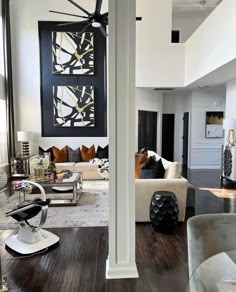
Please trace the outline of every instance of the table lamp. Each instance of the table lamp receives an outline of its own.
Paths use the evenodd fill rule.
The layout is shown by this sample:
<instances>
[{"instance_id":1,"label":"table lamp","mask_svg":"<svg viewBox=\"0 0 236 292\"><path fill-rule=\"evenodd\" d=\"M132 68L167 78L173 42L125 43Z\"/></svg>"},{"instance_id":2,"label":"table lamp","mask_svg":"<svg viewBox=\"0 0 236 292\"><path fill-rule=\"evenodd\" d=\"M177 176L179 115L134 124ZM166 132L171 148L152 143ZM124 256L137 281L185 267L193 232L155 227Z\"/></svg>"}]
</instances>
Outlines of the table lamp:
<instances>
[{"instance_id":1,"label":"table lamp","mask_svg":"<svg viewBox=\"0 0 236 292\"><path fill-rule=\"evenodd\" d=\"M226 140L228 145L235 146L236 144L235 130L236 128L236 118L227 118L229 119L224 119L223 122L223 129L228 130L228 134Z\"/></svg>"},{"instance_id":2,"label":"table lamp","mask_svg":"<svg viewBox=\"0 0 236 292\"><path fill-rule=\"evenodd\" d=\"M17 131L17 137L18 141L22 142L22 155L25 156L29 156L30 154L29 146L29 142L33 140L33 132L29 131Z\"/></svg>"}]
</instances>

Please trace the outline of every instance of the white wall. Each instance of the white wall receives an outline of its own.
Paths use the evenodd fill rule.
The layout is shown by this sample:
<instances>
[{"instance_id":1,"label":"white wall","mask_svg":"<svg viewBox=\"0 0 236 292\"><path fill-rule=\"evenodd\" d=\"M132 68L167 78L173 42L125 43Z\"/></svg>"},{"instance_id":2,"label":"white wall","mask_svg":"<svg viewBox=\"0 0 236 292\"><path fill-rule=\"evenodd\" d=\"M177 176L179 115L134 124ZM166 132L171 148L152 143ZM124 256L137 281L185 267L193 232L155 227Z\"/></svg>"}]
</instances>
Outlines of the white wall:
<instances>
[{"instance_id":1,"label":"white wall","mask_svg":"<svg viewBox=\"0 0 236 292\"><path fill-rule=\"evenodd\" d=\"M175 113L176 109L176 95L172 94L164 93L163 96L163 113L166 114L170 114Z\"/></svg>"},{"instance_id":2,"label":"white wall","mask_svg":"<svg viewBox=\"0 0 236 292\"><path fill-rule=\"evenodd\" d=\"M78 21L78 18L68 17L47 12L50 10L66 11L72 13L79 13L78 9L68 2L63 0L26 0L22 1L16 0L11 0L11 26L12 48L13 70L13 82L15 102L15 118L16 130L30 130L34 132L36 138L32 148L33 152L37 151L35 146L40 145L44 147L54 146L62 147L67 144L74 148L76 148L82 144L89 146L93 144L104 146L108 143L108 138L104 137L99 138L89 137L49 137L41 138L41 131L40 93L40 74L39 51L38 26L38 21L57 21L64 20ZM81 5L90 11L94 11L94 0L81 1ZM107 12L107 1L103 2L103 11ZM18 142L18 150L21 145Z\"/></svg>"},{"instance_id":3,"label":"white wall","mask_svg":"<svg viewBox=\"0 0 236 292\"><path fill-rule=\"evenodd\" d=\"M224 85L220 87L194 90L192 95L191 128L191 138L190 161L189 168L194 169L204 169L202 168L215 169L220 168L221 162L221 147L224 142L224 138L205 138L205 131L206 111L225 111L225 99L226 94Z\"/></svg>"},{"instance_id":4,"label":"white wall","mask_svg":"<svg viewBox=\"0 0 236 292\"><path fill-rule=\"evenodd\" d=\"M161 146L162 126L162 122L163 102L163 94L148 88L136 88L136 130L135 128L136 136L136 150L138 150L138 110L151 111L157 112L157 153L161 154Z\"/></svg>"},{"instance_id":5,"label":"white wall","mask_svg":"<svg viewBox=\"0 0 236 292\"><path fill-rule=\"evenodd\" d=\"M191 8L192 9L183 8L183 9L175 7L173 7L172 22L172 30L179 30L180 32L180 42L183 43L187 41L187 40L200 25L209 15L212 11L214 9L207 8L203 10L199 8L195 9Z\"/></svg>"},{"instance_id":6,"label":"white wall","mask_svg":"<svg viewBox=\"0 0 236 292\"><path fill-rule=\"evenodd\" d=\"M226 85L226 103L225 118L236 118L236 80L235 80L228 82Z\"/></svg>"},{"instance_id":7,"label":"white wall","mask_svg":"<svg viewBox=\"0 0 236 292\"><path fill-rule=\"evenodd\" d=\"M183 130L183 116L184 112L189 112L189 140L188 167L192 169L215 169L220 168L221 158L221 147L224 142L224 138L213 139L205 138L205 127L206 111L225 111L225 106L226 94L224 86L215 87L204 89L196 89L192 91L178 92L170 94L164 94L163 99L163 113L175 113L175 129L174 160L182 162L183 140L182 142Z\"/></svg>"},{"instance_id":8,"label":"white wall","mask_svg":"<svg viewBox=\"0 0 236 292\"><path fill-rule=\"evenodd\" d=\"M217 7L187 41L185 44L186 50L186 84L189 84L193 82L236 58L236 17L235 19L236 4L236 0L223 0Z\"/></svg>"},{"instance_id":9,"label":"white wall","mask_svg":"<svg viewBox=\"0 0 236 292\"><path fill-rule=\"evenodd\" d=\"M183 142L182 138L183 134L183 116L184 112L189 112L191 117L191 114L192 92L190 91L191 92L187 92L165 93L163 96L163 113L173 113L175 114L174 145L174 160L182 163L182 156ZM191 148L191 141L189 141L189 148ZM191 127L189 127L189 132L191 131ZM189 137L190 139L190 134Z\"/></svg>"},{"instance_id":10,"label":"white wall","mask_svg":"<svg viewBox=\"0 0 236 292\"><path fill-rule=\"evenodd\" d=\"M136 23L136 87L178 87L184 85L184 75L185 61L184 57L185 51L183 44L171 44L171 33L172 11L172 0L149 0L145 1L141 0L137 0L137 11L135 15L142 16L142 21Z\"/></svg>"}]
</instances>

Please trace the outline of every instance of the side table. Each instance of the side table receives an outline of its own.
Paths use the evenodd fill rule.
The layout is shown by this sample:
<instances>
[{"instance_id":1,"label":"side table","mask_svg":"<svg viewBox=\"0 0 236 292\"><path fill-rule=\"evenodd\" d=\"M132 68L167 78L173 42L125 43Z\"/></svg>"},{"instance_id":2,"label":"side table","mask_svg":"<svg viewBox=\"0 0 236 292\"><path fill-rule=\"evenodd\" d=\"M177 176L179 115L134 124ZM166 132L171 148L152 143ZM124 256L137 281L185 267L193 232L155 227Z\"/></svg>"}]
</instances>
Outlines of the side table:
<instances>
[{"instance_id":1,"label":"side table","mask_svg":"<svg viewBox=\"0 0 236 292\"><path fill-rule=\"evenodd\" d=\"M15 156L17 157L13 157L10 159L10 163L11 175L13 177L28 177L30 173L29 161L29 157L27 156Z\"/></svg>"},{"instance_id":2,"label":"side table","mask_svg":"<svg viewBox=\"0 0 236 292\"><path fill-rule=\"evenodd\" d=\"M178 222L178 217L179 211L177 202L177 198L173 192L165 191L158 191L153 194L150 204L150 220L152 224L154 229L162 233L170 233L174 231Z\"/></svg>"}]
</instances>

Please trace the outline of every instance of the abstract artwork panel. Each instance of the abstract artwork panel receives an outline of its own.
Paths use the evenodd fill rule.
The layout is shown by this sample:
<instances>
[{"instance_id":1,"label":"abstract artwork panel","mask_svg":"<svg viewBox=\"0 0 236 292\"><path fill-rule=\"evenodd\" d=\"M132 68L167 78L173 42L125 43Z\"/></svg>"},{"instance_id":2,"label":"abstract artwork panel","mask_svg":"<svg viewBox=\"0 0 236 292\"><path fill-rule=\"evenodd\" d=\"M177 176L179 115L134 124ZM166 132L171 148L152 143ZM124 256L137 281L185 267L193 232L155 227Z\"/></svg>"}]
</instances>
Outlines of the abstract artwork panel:
<instances>
[{"instance_id":1,"label":"abstract artwork panel","mask_svg":"<svg viewBox=\"0 0 236 292\"><path fill-rule=\"evenodd\" d=\"M54 127L95 127L94 98L94 86L53 86L53 97Z\"/></svg>"},{"instance_id":2,"label":"abstract artwork panel","mask_svg":"<svg viewBox=\"0 0 236 292\"><path fill-rule=\"evenodd\" d=\"M52 67L53 74L64 74L93 75L94 73L94 32L85 32L81 34L78 32L60 32L52 31Z\"/></svg>"},{"instance_id":3,"label":"abstract artwork panel","mask_svg":"<svg viewBox=\"0 0 236 292\"><path fill-rule=\"evenodd\" d=\"M223 136L223 112L221 111L217 112L211 111L207 112L206 113L206 138L222 138Z\"/></svg>"}]
</instances>

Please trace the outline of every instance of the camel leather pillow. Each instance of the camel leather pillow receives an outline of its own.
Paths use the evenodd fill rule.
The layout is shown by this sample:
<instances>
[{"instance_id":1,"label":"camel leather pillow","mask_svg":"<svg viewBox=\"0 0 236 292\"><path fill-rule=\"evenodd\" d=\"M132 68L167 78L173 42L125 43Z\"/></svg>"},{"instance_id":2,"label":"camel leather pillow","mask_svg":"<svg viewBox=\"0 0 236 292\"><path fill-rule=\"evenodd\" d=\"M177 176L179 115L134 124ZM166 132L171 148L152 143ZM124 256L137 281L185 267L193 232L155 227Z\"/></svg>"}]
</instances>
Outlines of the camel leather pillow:
<instances>
[{"instance_id":1,"label":"camel leather pillow","mask_svg":"<svg viewBox=\"0 0 236 292\"><path fill-rule=\"evenodd\" d=\"M52 148L53 152L54 160L55 163L59 163L68 161L68 146L66 146L61 149L58 148L54 146Z\"/></svg>"},{"instance_id":2,"label":"camel leather pillow","mask_svg":"<svg viewBox=\"0 0 236 292\"><path fill-rule=\"evenodd\" d=\"M81 152L81 158L83 162L89 162L90 159L94 159L95 157L95 146L93 145L89 148L85 147L87 146L82 145Z\"/></svg>"},{"instance_id":3,"label":"camel leather pillow","mask_svg":"<svg viewBox=\"0 0 236 292\"><path fill-rule=\"evenodd\" d=\"M148 158L148 154L149 153L145 152L141 154L139 153L135 153L135 178L138 179L140 178L142 170L142 168L145 164Z\"/></svg>"}]
</instances>

